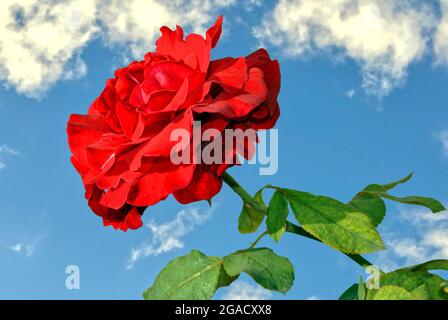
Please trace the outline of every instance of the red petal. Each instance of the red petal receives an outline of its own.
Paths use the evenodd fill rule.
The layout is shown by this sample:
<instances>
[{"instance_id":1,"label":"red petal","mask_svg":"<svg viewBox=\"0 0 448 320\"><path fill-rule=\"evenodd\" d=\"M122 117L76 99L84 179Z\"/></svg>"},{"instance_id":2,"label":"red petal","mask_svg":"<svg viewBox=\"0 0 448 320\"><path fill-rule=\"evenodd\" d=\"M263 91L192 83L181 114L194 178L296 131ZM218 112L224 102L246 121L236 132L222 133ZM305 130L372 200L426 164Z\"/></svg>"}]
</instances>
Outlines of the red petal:
<instances>
[{"instance_id":1,"label":"red petal","mask_svg":"<svg viewBox=\"0 0 448 320\"><path fill-rule=\"evenodd\" d=\"M188 186L178 191L173 194L177 201L178 201L182 204L186 204L197 201L204 200L209 200L218 193L221 189L222 185L222 181L216 174L211 172L207 167L198 165L195 170L193 178Z\"/></svg>"},{"instance_id":2,"label":"red petal","mask_svg":"<svg viewBox=\"0 0 448 320\"><path fill-rule=\"evenodd\" d=\"M137 62L133 61L127 68L118 69L115 73L117 80L115 84L115 89L119 97L123 100L129 97L134 87L140 83L143 79L144 62Z\"/></svg>"},{"instance_id":3,"label":"red petal","mask_svg":"<svg viewBox=\"0 0 448 320\"><path fill-rule=\"evenodd\" d=\"M217 19L213 26L211 28L210 27L206 33L207 41L210 41L211 48L215 48L220 37L222 32L222 27L223 17L222 15L217 18Z\"/></svg>"},{"instance_id":4,"label":"red petal","mask_svg":"<svg viewBox=\"0 0 448 320\"><path fill-rule=\"evenodd\" d=\"M209 71L210 75L207 81L214 81L218 83L225 90L229 92L234 92L238 90L242 89L248 77L247 70L247 66L244 58L239 58L237 59L225 59L225 63L224 61L213 61L210 66L211 71Z\"/></svg>"},{"instance_id":5,"label":"red petal","mask_svg":"<svg viewBox=\"0 0 448 320\"><path fill-rule=\"evenodd\" d=\"M151 94L147 101L145 105L144 105L140 108L143 112L147 113L161 111L167 108L167 105L172 101L174 96L176 95L176 91L169 91L161 90Z\"/></svg>"},{"instance_id":6,"label":"red petal","mask_svg":"<svg viewBox=\"0 0 448 320\"><path fill-rule=\"evenodd\" d=\"M141 216L146 208L142 207L138 207L138 208L127 205L124 206L119 209L113 209L105 207L101 205L100 200L104 193L104 191L100 189L95 185L86 185L86 198L88 199L88 203L93 212L99 216L102 217L104 226L112 226L116 229L120 229L126 232L128 228L135 229L142 227Z\"/></svg>"},{"instance_id":7,"label":"red petal","mask_svg":"<svg viewBox=\"0 0 448 320\"><path fill-rule=\"evenodd\" d=\"M110 127L104 117L100 115L82 115L72 114L68 120L67 129L69 147L74 157L79 161L87 165L87 159L86 150L88 146L98 141L102 136L104 134L111 131Z\"/></svg>"},{"instance_id":8,"label":"red petal","mask_svg":"<svg viewBox=\"0 0 448 320\"><path fill-rule=\"evenodd\" d=\"M115 110L114 109L116 102L116 98L114 86L115 80L108 80L105 88L98 98L92 104L89 110L88 115L96 115L100 114L105 115L111 110Z\"/></svg>"},{"instance_id":9,"label":"red petal","mask_svg":"<svg viewBox=\"0 0 448 320\"><path fill-rule=\"evenodd\" d=\"M156 42L156 51L158 54L171 56L173 58L178 61L182 61L189 64L190 66L194 66L194 64L198 64L198 66L202 72L206 72L207 70L210 58L210 51L213 44L215 45L219 38L221 26L220 27L219 18L217 22L208 32L206 41L202 36L195 34L189 34L184 41L183 36L183 30L179 27L174 31L166 27L161 28L162 35ZM193 53L197 58L197 62L192 60L191 56Z\"/></svg>"},{"instance_id":10,"label":"red petal","mask_svg":"<svg viewBox=\"0 0 448 320\"><path fill-rule=\"evenodd\" d=\"M142 223L141 215L137 209L137 208L133 207L126 216L125 221L126 224L130 229L135 230L143 226L143 221Z\"/></svg>"},{"instance_id":11,"label":"red petal","mask_svg":"<svg viewBox=\"0 0 448 320\"><path fill-rule=\"evenodd\" d=\"M249 76L241 93L230 98L225 95L216 101L207 105L199 105L194 107L193 110L197 112L219 113L229 118L236 118L243 117L247 115L258 106L265 101L267 94L267 89L266 84L263 78L263 72L257 68L252 68L249 72Z\"/></svg>"},{"instance_id":12,"label":"red petal","mask_svg":"<svg viewBox=\"0 0 448 320\"><path fill-rule=\"evenodd\" d=\"M188 110L169 123L160 133L159 133L153 137L142 147L139 150L136 154L130 165L130 169L136 171L141 165L142 157L157 156L170 156L172 149L179 141L171 141L170 137L173 131L182 129L190 132L192 131L193 119L191 111Z\"/></svg>"},{"instance_id":13,"label":"red petal","mask_svg":"<svg viewBox=\"0 0 448 320\"><path fill-rule=\"evenodd\" d=\"M177 90L181 86L185 79L187 77L194 72L191 68L184 64L179 62L167 61L165 62L160 62L146 67L145 72L145 79L142 85L142 89L147 93L150 94L155 91L162 90Z\"/></svg>"},{"instance_id":14,"label":"red petal","mask_svg":"<svg viewBox=\"0 0 448 320\"><path fill-rule=\"evenodd\" d=\"M123 136L113 135L105 135L96 142L90 145L86 149L86 154L88 163L90 167L98 171L105 170L106 165L109 161L114 155L115 150L124 143L127 142L127 138Z\"/></svg>"},{"instance_id":15,"label":"red petal","mask_svg":"<svg viewBox=\"0 0 448 320\"><path fill-rule=\"evenodd\" d=\"M246 61L249 67L255 67L259 68L263 71L265 80L268 88L268 92L267 103L270 110L271 116L274 114L277 103L277 98L280 90L281 82L280 72L280 68L279 64L277 60L272 61L269 56L268 52L264 49L260 49L246 57Z\"/></svg>"},{"instance_id":16,"label":"red petal","mask_svg":"<svg viewBox=\"0 0 448 320\"><path fill-rule=\"evenodd\" d=\"M133 136L138 120L138 113L134 110L120 102L120 103L117 104L116 109L116 115L123 131L129 139Z\"/></svg>"},{"instance_id":17,"label":"red petal","mask_svg":"<svg viewBox=\"0 0 448 320\"><path fill-rule=\"evenodd\" d=\"M273 114L269 115L262 119L257 119L253 117L247 120L248 126L256 130L266 130L270 129L274 127L280 115L280 109L278 103L276 103L274 109Z\"/></svg>"},{"instance_id":18,"label":"red petal","mask_svg":"<svg viewBox=\"0 0 448 320\"><path fill-rule=\"evenodd\" d=\"M112 189L104 193L101 198L100 203L102 205L109 208L114 209L119 209L124 206L125 202L126 204L127 197L131 187L128 183L123 182L117 187L119 188Z\"/></svg>"},{"instance_id":19,"label":"red petal","mask_svg":"<svg viewBox=\"0 0 448 320\"><path fill-rule=\"evenodd\" d=\"M128 203L135 206L150 206L166 198L169 194L173 193L189 184L192 178L195 167L195 165L189 164L185 165L181 164L177 165L172 164L169 158L163 160L159 158L152 168L151 171L137 181L129 195Z\"/></svg>"}]
</instances>

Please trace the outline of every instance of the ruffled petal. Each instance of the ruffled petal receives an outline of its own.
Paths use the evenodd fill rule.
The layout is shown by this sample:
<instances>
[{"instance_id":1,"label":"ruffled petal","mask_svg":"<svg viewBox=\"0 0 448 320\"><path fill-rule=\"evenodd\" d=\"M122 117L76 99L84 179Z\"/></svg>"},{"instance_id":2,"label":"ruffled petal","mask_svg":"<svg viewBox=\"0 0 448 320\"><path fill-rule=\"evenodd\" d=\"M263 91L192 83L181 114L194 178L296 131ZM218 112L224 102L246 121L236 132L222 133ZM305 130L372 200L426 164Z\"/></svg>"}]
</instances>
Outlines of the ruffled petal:
<instances>
[{"instance_id":1,"label":"ruffled petal","mask_svg":"<svg viewBox=\"0 0 448 320\"><path fill-rule=\"evenodd\" d=\"M187 186L191 181L194 173L195 165L191 164L182 164L176 165L171 162L169 158L165 159L158 158L149 172L135 183L128 197L128 203L135 206L148 206L153 205L158 202L165 199L169 195Z\"/></svg>"},{"instance_id":2,"label":"ruffled petal","mask_svg":"<svg viewBox=\"0 0 448 320\"><path fill-rule=\"evenodd\" d=\"M264 79L267 85L268 91L268 96L266 102L269 108L271 116L276 112L276 107L278 107L277 99L280 91L281 81L280 72L280 68L279 64L277 60L271 60L268 52L264 49L259 49L246 57L246 62L250 68L254 67L258 68L262 70L264 75Z\"/></svg>"},{"instance_id":3,"label":"ruffled petal","mask_svg":"<svg viewBox=\"0 0 448 320\"><path fill-rule=\"evenodd\" d=\"M86 164L88 163L87 156L87 147L92 144L100 140L103 135L111 131L111 129L106 119L101 115L84 115L72 114L69 119L67 125L67 130L69 147L74 157L80 162Z\"/></svg>"},{"instance_id":4,"label":"ruffled petal","mask_svg":"<svg viewBox=\"0 0 448 320\"><path fill-rule=\"evenodd\" d=\"M175 61L182 61L195 69L197 66L202 72L206 73L210 59L210 50L216 46L222 31L222 17L219 17L214 26L211 27L207 32L206 39L197 34L189 34L184 41L183 36L183 29L177 25L176 30L172 30L167 27L162 27L161 30L162 35L156 42L156 51L158 54L171 56Z\"/></svg>"},{"instance_id":5,"label":"ruffled petal","mask_svg":"<svg viewBox=\"0 0 448 320\"><path fill-rule=\"evenodd\" d=\"M180 115L166 126L161 132L154 136L143 145L138 151L135 156L130 165L130 170L138 170L141 165L142 159L144 157L159 157L164 156L166 157L170 155L174 146L178 144L178 141L172 141L171 136L175 130L184 130L189 133L193 132L192 131L193 119L191 111L187 109L187 111Z\"/></svg>"},{"instance_id":6,"label":"ruffled petal","mask_svg":"<svg viewBox=\"0 0 448 320\"><path fill-rule=\"evenodd\" d=\"M215 48L220 38L222 31L223 16L222 15L217 18L217 19L213 26L207 30L206 34L206 38L209 43L210 41L210 46L211 48Z\"/></svg>"},{"instance_id":7,"label":"ruffled petal","mask_svg":"<svg viewBox=\"0 0 448 320\"><path fill-rule=\"evenodd\" d=\"M100 204L108 208L115 209L119 209L124 206L127 200L127 197L129 192L131 188L131 185L125 182L123 182L116 188L114 188L109 190L102 195L100 202Z\"/></svg>"},{"instance_id":8,"label":"ruffled petal","mask_svg":"<svg viewBox=\"0 0 448 320\"><path fill-rule=\"evenodd\" d=\"M160 62L146 67L144 72L145 76L145 79L142 84L142 88L146 93L150 94L155 91L164 90L178 90L186 78L195 71L184 63L169 61L165 62Z\"/></svg>"},{"instance_id":9,"label":"ruffled petal","mask_svg":"<svg viewBox=\"0 0 448 320\"><path fill-rule=\"evenodd\" d=\"M142 82L143 80L144 63L139 61L133 61L128 67L119 69L114 73L117 79L115 83L115 89L119 97L123 100L127 99L130 95L134 87Z\"/></svg>"},{"instance_id":10,"label":"ruffled petal","mask_svg":"<svg viewBox=\"0 0 448 320\"><path fill-rule=\"evenodd\" d=\"M137 207L126 205L118 209L113 209L103 206L100 201L104 193L103 191L94 185L86 185L86 198L88 199L88 203L93 212L102 218L104 226L112 226L116 229L119 229L126 232L129 229L136 229L142 226L141 216L147 207Z\"/></svg>"},{"instance_id":11,"label":"ruffled petal","mask_svg":"<svg viewBox=\"0 0 448 320\"><path fill-rule=\"evenodd\" d=\"M237 91L242 89L246 82L248 78L247 66L244 58L230 59L226 58L218 61L213 61L210 66L209 76L208 81L214 81L224 89L227 93L233 93Z\"/></svg>"},{"instance_id":12,"label":"ruffled petal","mask_svg":"<svg viewBox=\"0 0 448 320\"><path fill-rule=\"evenodd\" d=\"M121 102L117 104L116 109L116 115L117 117L123 132L128 138L129 140L134 134L138 121L139 116L138 115L132 108L125 104Z\"/></svg>"},{"instance_id":13,"label":"ruffled petal","mask_svg":"<svg viewBox=\"0 0 448 320\"><path fill-rule=\"evenodd\" d=\"M229 118L237 118L246 116L253 110L265 101L268 92L262 71L257 68L250 69L248 79L240 93L233 96L228 97L224 95L210 104L203 104L193 107L193 111L200 113L204 112L213 113L219 113Z\"/></svg>"},{"instance_id":14,"label":"ruffled petal","mask_svg":"<svg viewBox=\"0 0 448 320\"><path fill-rule=\"evenodd\" d=\"M177 201L182 204L186 204L197 201L204 200L208 200L217 194L221 190L222 186L222 180L218 177L216 173L211 172L209 167L198 165L195 170L193 178L190 183L185 188L178 191L173 194Z\"/></svg>"}]
</instances>

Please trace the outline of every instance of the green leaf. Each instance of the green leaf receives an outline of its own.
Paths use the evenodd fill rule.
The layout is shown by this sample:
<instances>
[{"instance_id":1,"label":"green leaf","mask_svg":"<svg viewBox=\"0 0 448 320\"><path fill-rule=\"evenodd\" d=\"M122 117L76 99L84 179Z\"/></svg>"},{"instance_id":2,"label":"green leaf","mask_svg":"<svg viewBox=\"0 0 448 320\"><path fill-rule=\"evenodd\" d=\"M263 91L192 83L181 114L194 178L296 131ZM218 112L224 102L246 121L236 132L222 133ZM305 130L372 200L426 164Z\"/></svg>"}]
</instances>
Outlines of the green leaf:
<instances>
[{"instance_id":1,"label":"green leaf","mask_svg":"<svg viewBox=\"0 0 448 320\"><path fill-rule=\"evenodd\" d=\"M374 292L376 293L370 297L370 300L413 300L413 297L411 293L400 287L394 286L384 286Z\"/></svg>"},{"instance_id":2,"label":"green leaf","mask_svg":"<svg viewBox=\"0 0 448 320\"><path fill-rule=\"evenodd\" d=\"M379 184L372 184L367 186L363 191L367 191L377 193L386 193L390 190L396 187L397 185L406 183L407 182L413 177L413 173L412 173L407 176L403 178L393 182L386 184L381 185Z\"/></svg>"},{"instance_id":3,"label":"green leaf","mask_svg":"<svg viewBox=\"0 0 448 320\"><path fill-rule=\"evenodd\" d=\"M220 273L218 281L218 288L226 287L233 283L239 276L240 275L232 276L228 275L224 268L225 267L222 267Z\"/></svg>"},{"instance_id":4,"label":"green leaf","mask_svg":"<svg viewBox=\"0 0 448 320\"><path fill-rule=\"evenodd\" d=\"M411 267L405 268L405 270L420 271L439 270L444 270L448 271L448 260L438 259L440 260L433 260L420 264Z\"/></svg>"},{"instance_id":5,"label":"green leaf","mask_svg":"<svg viewBox=\"0 0 448 320\"><path fill-rule=\"evenodd\" d=\"M448 295L448 282L444 282L440 284L441 291Z\"/></svg>"},{"instance_id":6,"label":"green leaf","mask_svg":"<svg viewBox=\"0 0 448 320\"><path fill-rule=\"evenodd\" d=\"M366 294L366 288L361 275L358 285L358 291L357 289L358 296L358 300L365 300Z\"/></svg>"},{"instance_id":7,"label":"green leaf","mask_svg":"<svg viewBox=\"0 0 448 320\"><path fill-rule=\"evenodd\" d=\"M223 259L216 257L207 256L199 251L193 250L187 255L176 258L167 264L157 276L152 286L143 293L143 297L147 300L181 300L186 299L191 300L208 299L212 298L216 290L220 287L227 286L236 279L238 275L232 277L227 274L223 267Z\"/></svg>"},{"instance_id":8,"label":"green leaf","mask_svg":"<svg viewBox=\"0 0 448 320\"><path fill-rule=\"evenodd\" d=\"M429 273L425 271L413 271L406 269L401 269L385 274L381 276L380 281L381 287L390 286L400 287L408 292L412 295L412 299L419 300L446 300L448 296L443 290L442 284L447 281L437 275ZM378 289L370 289L367 294L367 299L370 300L375 299Z\"/></svg>"},{"instance_id":9,"label":"green leaf","mask_svg":"<svg viewBox=\"0 0 448 320\"><path fill-rule=\"evenodd\" d=\"M426 263L398 270L388 273L383 273L380 278L380 288L367 290L365 297L368 300L407 300L411 299L418 300L448 300L448 296L447 281L439 276L427 272L426 269L431 269L444 270L447 266L447 260L434 260ZM339 300L358 300L363 295L360 287L362 279L358 284L354 284L349 288L340 296Z\"/></svg>"},{"instance_id":10,"label":"green leaf","mask_svg":"<svg viewBox=\"0 0 448 320\"><path fill-rule=\"evenodd\" d=\"M247 203L243 203L243 207L238 220L238 228L239 232L244 234L256 232L263 220L265 215L264 212L258 210L252 207ZM262 195L264 188L261 188L255 195L253 199L266 208Z\"/></svg>"},{"instance_id":11,"label":"green leaf","mask_svg":"<svg viewBox=\"0 0 448 320\"><path fill-rule=\"evenodd\" d=\"M360 192L349 202L349 206L350 205L361 211L370 217L374 226L378 226L382 221L386 213L386 206L383 200L378 195L366 192Z\"/></svg>"},{"instance_id":12,"label":"green leaf","mask_svg":"<svg viewBox=\"0 0 448 320\"><path fill-rule=\"evenodd\" d=\"M286 223L289 211L288 208L288 204L281 190L276 190L271 199L269 205L267 212L267 217L266 221L267 229L269 233L277 242L283 234L286 229Z\"/></svg>"},{"instance_id":13,"label":"green leaf","mask_svg":"<svg viewBox=\"0 0 448 320\"><path fill-rule=\"evenodd\" d=\"M324 243L332 247L345 253L368 253L384 249L382 240L371 220L366 214L351 206L338 201L334 199L322 196L317 196L309 193L288 189L284 189L289 202L296 218L303 228Z\"/></svg>"},{"instance_id":14,"label":"green leaf","mask_svg":"<svg viewBox=\"0 0 448 320\"><path fill-rule=\"evenodd\" d=\"M438 213L447 209L437 200L432 198L418 196L398 197L392 196L387 192L394 188L398 185L405 183L411 179L414 173L411 174L401 179L391 183L381 185L379 184L372 184L367 186L360 194L368 194L401 203L422 206L430 209L434 213ZM377 221L378 217L373 217L374 224ZM363 209L371 210L373 208L367 207ZM371 215L371 212L366 211L367 214Z\"/></svg>"},{"instance_id":15,"label":"green leaf","mask_svg":"<svg viewBox=\"0 0 448 320\"><path fill-rule=\"evenodd\" d=\"M359 291L358 284L355 283L346 290L339 298L339 300L358 300L359 296Z\"/></svg>"},{"instance_id":16,"label":"green leaf","mask_svg":"<svg viewBox=\"0 0 448 320\"><path fill-rule=\"evenodd\" d=\"M285 226L280 229L280 230L273 234L270 234L271 238L276 241L279 241L283 235L286 231L286 226Z\"/></svg>"},{"instance_id":17,"label":"green leaf","mask_svg":"<svg viewBox=\"0 0 448 320\"><path fill-rule=\"evenodd\" d=\"M223 258L225 271L231 276L236 276L243 272L245 272L251 276L255 281L266 289L286 293L292 286L294 279L294 268L288 259L277 255L270 248L257 248L238 251Z\"/></svg>"},{"instance_id":18,"label":"green leaf","mask_svg":"<svg viewBox=\"0 0 448 320\"><path fill-rule=\"evenodd\" d=\"M437 200L432 198L417 196L397 197L387 194L381 194L382 197L396 202L407 204L417 205L425 207L429 209L434 213L438 213L439 212L444 211L447 209Z\"/></svg>"}]
</instances>

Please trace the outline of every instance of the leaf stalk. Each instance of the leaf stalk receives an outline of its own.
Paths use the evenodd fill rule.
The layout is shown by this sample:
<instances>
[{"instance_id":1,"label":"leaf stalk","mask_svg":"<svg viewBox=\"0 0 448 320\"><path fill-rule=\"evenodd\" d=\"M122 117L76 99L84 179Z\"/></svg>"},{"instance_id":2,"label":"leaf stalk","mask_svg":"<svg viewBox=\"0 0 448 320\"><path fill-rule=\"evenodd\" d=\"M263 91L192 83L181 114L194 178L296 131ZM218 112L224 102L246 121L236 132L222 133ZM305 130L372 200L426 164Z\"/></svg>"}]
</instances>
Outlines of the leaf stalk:
<instances>
[{"instance_id":1,"label":"leaf stalk","mask_svg":"<svg viewBox=\"0 0 448 320\"><path fill-rule=\"evenodd\" d=\"M267 207L254 200L254 198L232 177L229 173L225 172L222 176L222 180L242 199L245 205L248 205L266 215L267 211ZM311 234L301 227L291 222L287 221L286 228L286 232L292 233L315 241L322 242ZM373 264L359 254L342 253L353 261L362 267L366 268L373 265ZM250 248L252 248L269 232L265 231L251 244Z\"/></svg>"}]
</instances>

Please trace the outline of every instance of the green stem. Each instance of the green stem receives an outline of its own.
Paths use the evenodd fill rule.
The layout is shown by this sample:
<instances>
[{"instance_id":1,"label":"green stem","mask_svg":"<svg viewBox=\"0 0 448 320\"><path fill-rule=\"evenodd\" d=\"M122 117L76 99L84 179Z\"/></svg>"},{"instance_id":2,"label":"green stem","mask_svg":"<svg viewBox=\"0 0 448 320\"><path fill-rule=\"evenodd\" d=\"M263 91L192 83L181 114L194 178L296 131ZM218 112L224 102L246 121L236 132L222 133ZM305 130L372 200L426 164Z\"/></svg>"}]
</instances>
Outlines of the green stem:
<instances>
[{"instance_id":1,"label":"green stem","mask_svg":"<svg viewBox=\"0 0 448 320\"><path fill-rule=\"evenodd\" d=\"M250 249L254 248L257 244L264 236L268 234L268 231L267 230L265 231L259 235L255 241L250 245L249 249Z\"/></svg>"},{"instance_id":2,"label":"green stem","mask_svg":"<svg viewBox=\"0 0 448 320\"><path fill-rule=\"evenodd\" d=\"M239 195L245 204L261 212L266 213L267 209L266 207L254 200L252 196L248 193L241 186L231 175L226 172L222 175L222 177L223 181L233 189L233 191Z\"/></svg>"},{"instance_id":3,"label":"green stem","mask_svg":"<svg viewBox=\"0 0 448 320\"><path fill-rule=\"evenodd\" d=\"M292 223L288 221L287 220L286 231L286 232L293 233L297 235L305 237L316 241L321 242L320 240L309 233L301 227ZM358 264L364 268L366 268L372 265L368 260L357 254L354 254L342 253Z\"/></svg>"},{"instance_id":4,"label":"green stem","mask_svg":"<svg viewBox=\"0 0 448 320\"><path fill-rule=\"evenodd\" d=\"M266 215L267 211L266 206L255 201L253 197L243 188L239 184L231 175L226 172L222 176L223 181L233 189L235 193L239 195L245 204L261 212ZM304 229L303 228L288 221L287 220L286 232L292 233L315 241L322 242L318 239ZM372 265L368 260L357 254L351 254L343 253L348 257L362 267L366 268ZM259 236L251 246L252 249L263 236L267 234L267 230Z\"/></svg>"},{"instance_id":5,"label":"green stem","mask_svg":"<svg viewBox=\"0 0 448 320\"><path fill-rule=\"evenodd\" d=\"M448 260L438 259L434 260L428 261L424 263L412 266L403 269L409 270L416 271L437 270L448 270Z\"/></svg>"}]
</instances>

